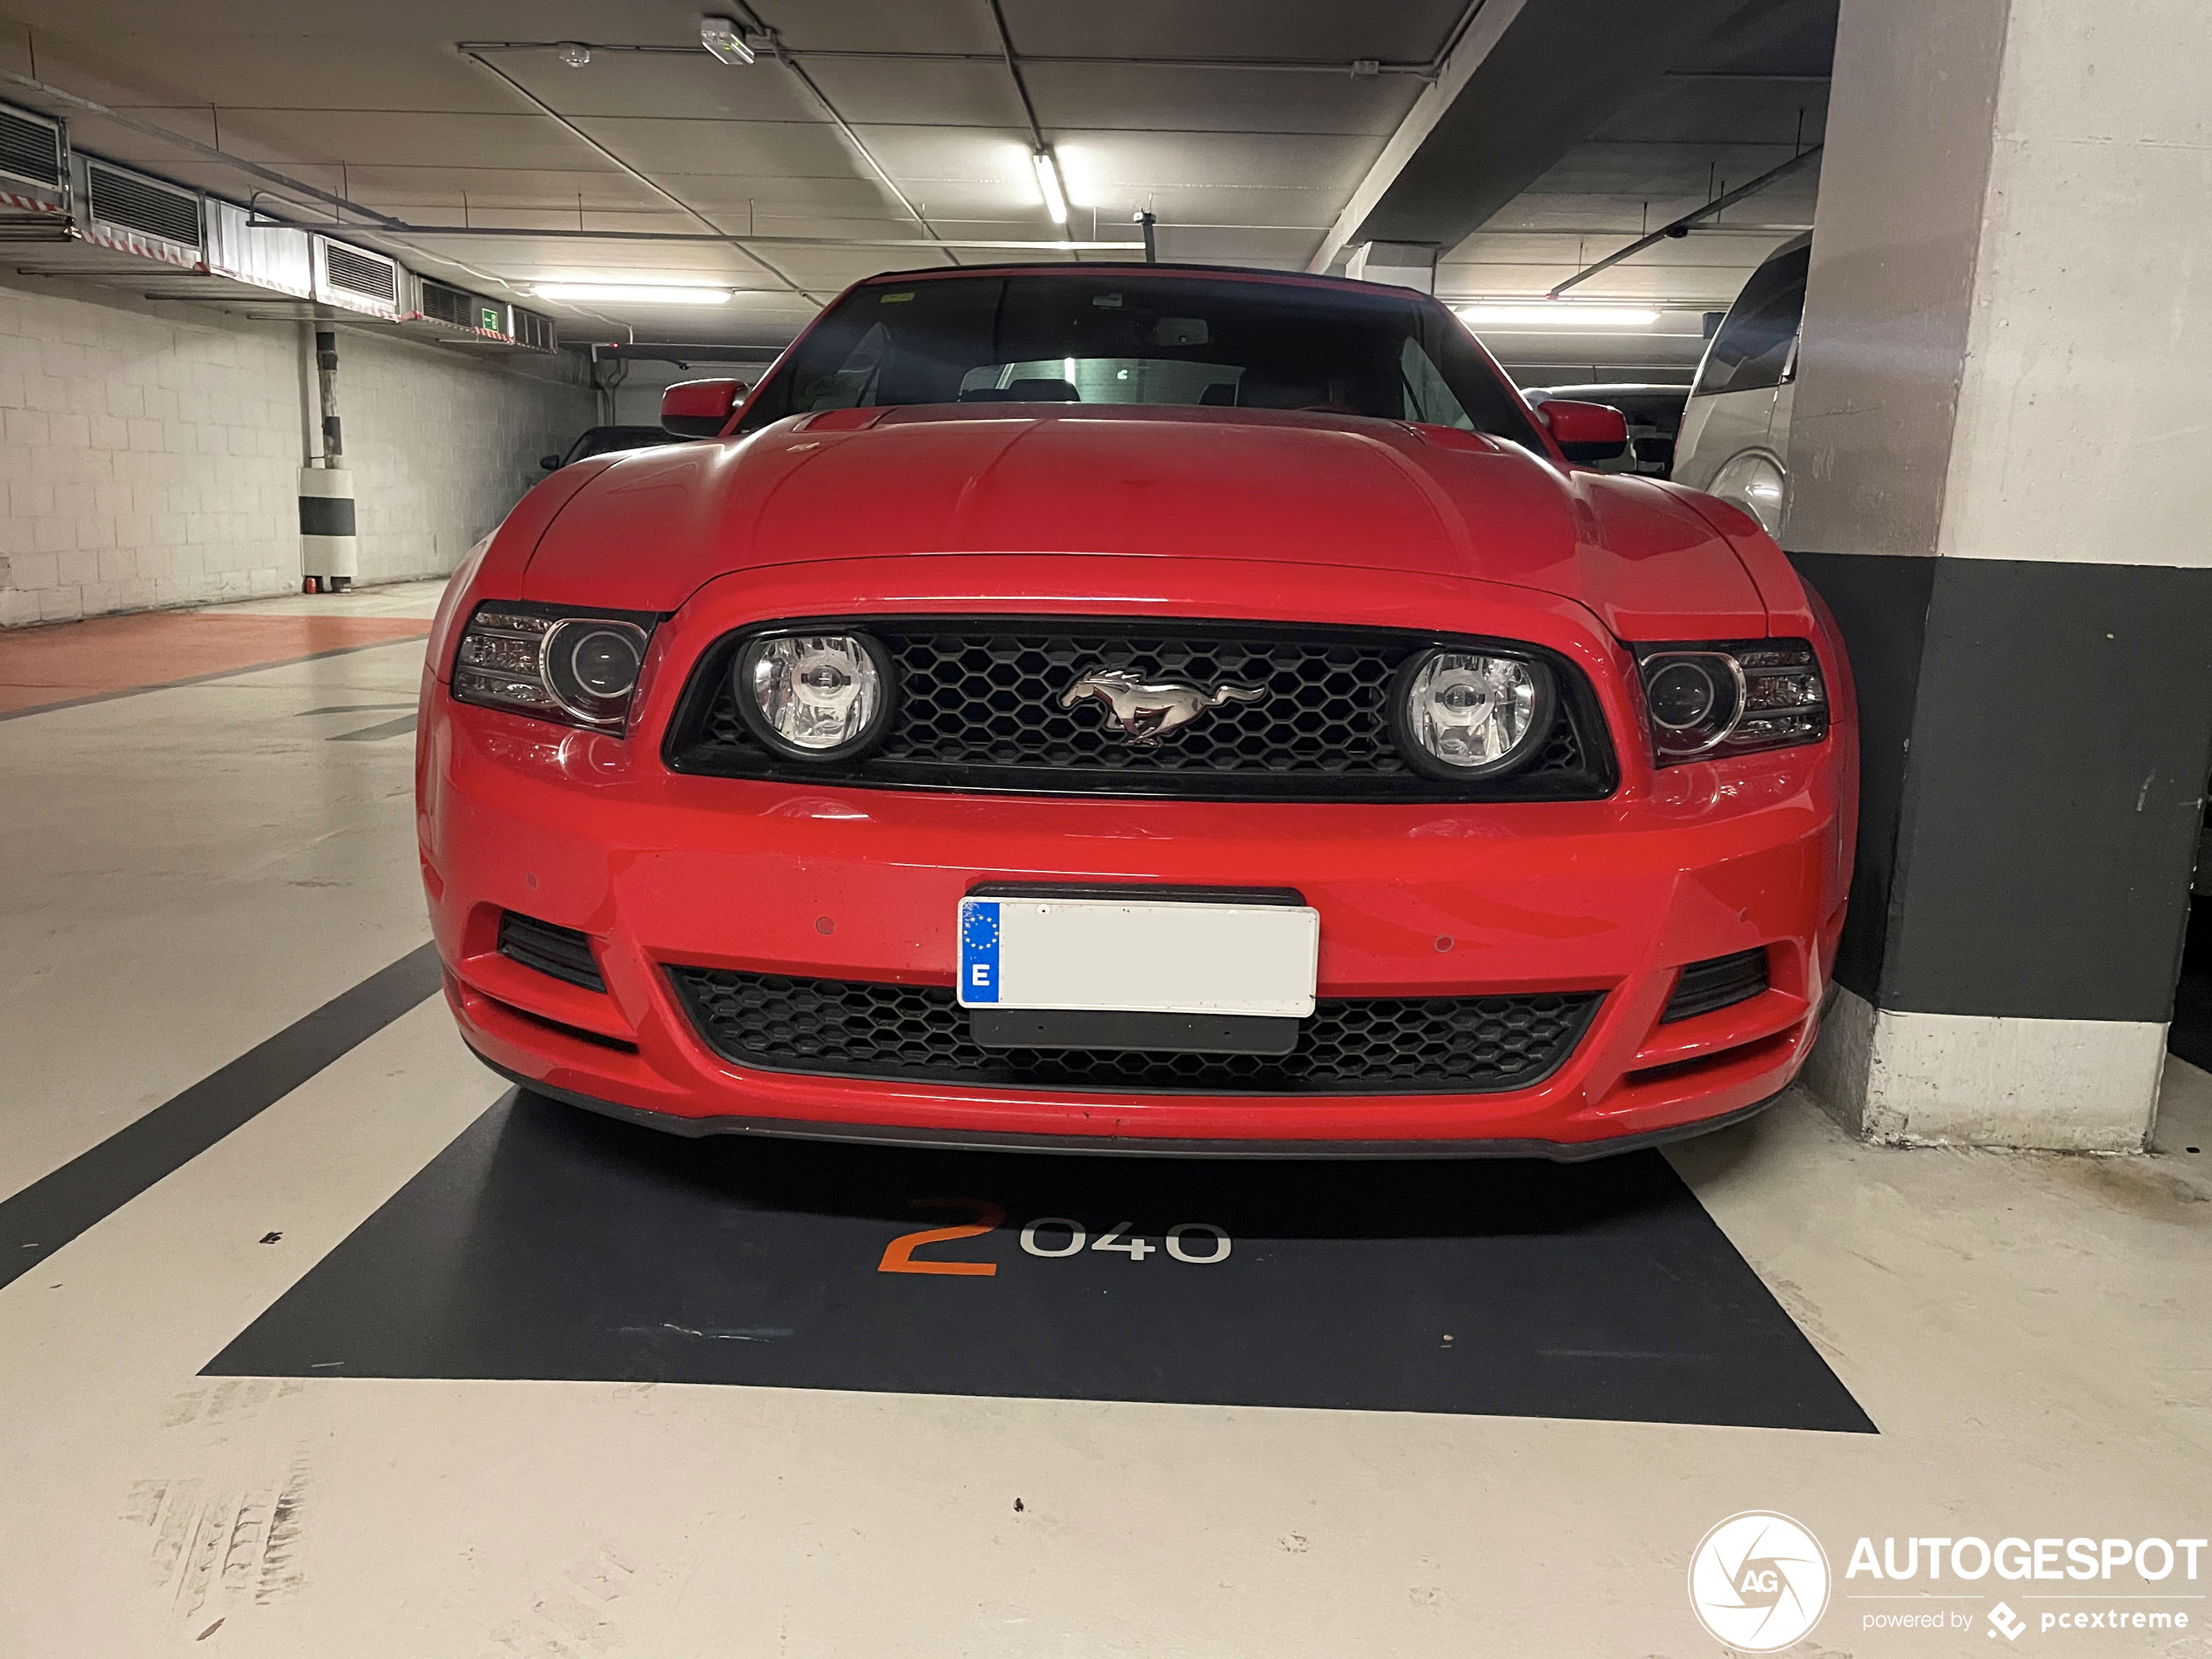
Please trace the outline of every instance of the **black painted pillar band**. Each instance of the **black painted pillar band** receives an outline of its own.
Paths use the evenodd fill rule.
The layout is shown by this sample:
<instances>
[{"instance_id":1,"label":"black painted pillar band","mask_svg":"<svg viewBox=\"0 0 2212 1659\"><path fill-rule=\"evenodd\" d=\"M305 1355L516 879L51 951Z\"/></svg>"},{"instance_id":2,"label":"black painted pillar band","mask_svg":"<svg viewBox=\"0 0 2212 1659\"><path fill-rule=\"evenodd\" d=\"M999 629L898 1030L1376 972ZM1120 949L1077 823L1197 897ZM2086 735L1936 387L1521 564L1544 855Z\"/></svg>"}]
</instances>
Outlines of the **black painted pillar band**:
<instances>
[{"instance_id":1,"label":"black painted pillar band","mask_svg":"<svg viewBox=\"0 0 2212 1659\"><path fill-rule=\"evenodd\" d=\"M1993 1016L2161 1022L2169 1016L2212 745L2212 570L2144 565L1799 553L1792 560L1835 611L1854 664L1865 760L1858 860L1837 981L1880 1009Z\"/></svg>"}]
</instances>

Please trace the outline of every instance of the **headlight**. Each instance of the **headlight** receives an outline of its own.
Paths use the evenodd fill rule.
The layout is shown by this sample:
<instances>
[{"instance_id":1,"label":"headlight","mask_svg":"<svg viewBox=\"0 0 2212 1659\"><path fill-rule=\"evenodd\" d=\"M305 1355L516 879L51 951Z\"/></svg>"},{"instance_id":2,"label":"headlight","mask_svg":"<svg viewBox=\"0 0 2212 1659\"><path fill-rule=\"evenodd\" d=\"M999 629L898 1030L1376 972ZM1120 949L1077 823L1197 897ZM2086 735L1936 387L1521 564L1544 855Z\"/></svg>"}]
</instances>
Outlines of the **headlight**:
<instances>
[{"instance_id":1,"label":"headlight","mask_svg":"<svg viewBox=\"0 0 2212 1659\"><path fill-rule=\"evenodd\" d=\"M1517 658L1440 648L1414 658L1401 670L1392 698L1392 717L1402 750L1416 769L1437 778L1464 779L1496 774L1518 765L1534 753L1551 724L1554 689L1551 671L1541 663Z\"/></svg>"},{"instance_id":2,"label":"headlight","mask_svg":"<svg viewBox=\"0 0 2212 1659\"><path fill-rule=\"evenodd\" d=\"M1738 505L1753 515L1770 536L1778 535L1787 491L1787 475L1782 466L1773 458L1759 452L1748 452L1731 458L1717 470L1708 493Z\"/></svg>"},{"instance_id":3,"label":"headlight","mask_svg":"<svg viewBox=\"0 0 2212 1659\"><path fill-rule=\"evenodd\" d=\"M496 602L479 606L462 634L452 671L452 691L456 699L591 727L618 730L624 725L638 683L653 617L565 611L556 608Z\"/></svg>"},{"instance_id":4,"label":"headlight","mask_svg":"<svg viewBox=\"0 0 2212 1659\"><path fill-rule=\"evenodd\" d=\"M1649 645L1636 648L1656 760L1661 765L1714 755L1820 741L1828 734L1829 708L1818 661L1808 641L1783 639L1689 645Z\"/></svg>"},{"instance_id":5,"label":"headlight","mask_svg":"<svg viewBox=\"0 0 2212 1659\"><path fill-rule=\"evenodd\" d=\"M807 759L851 759L873 745L887 732L894 682L887 654L874 639L857 635L789 635L757 637L740 650L733 670L737 705L750 728L775 753Z\"/></svg>"}]
</instances>

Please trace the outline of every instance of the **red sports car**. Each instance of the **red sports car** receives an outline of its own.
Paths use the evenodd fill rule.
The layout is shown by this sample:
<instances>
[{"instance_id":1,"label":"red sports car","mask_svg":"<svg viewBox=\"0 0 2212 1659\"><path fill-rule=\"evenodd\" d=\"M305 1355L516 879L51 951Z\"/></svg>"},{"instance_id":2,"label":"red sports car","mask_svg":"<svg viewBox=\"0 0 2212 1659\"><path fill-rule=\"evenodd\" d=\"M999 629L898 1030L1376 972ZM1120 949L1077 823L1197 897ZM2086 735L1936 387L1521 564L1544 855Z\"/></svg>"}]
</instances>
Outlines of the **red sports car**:
<instances>
[{"instance_id":1,"label":"red sports car","mask_svg":"<svg viewBox=\"0 0 2212 1659\"><path fill-rule=\"evenodd\" d=\"M541 482L455 576L428 644L417 770L420 854L448 998L467 1041L491 1067L536 1092L664 1129L1066 1150L1584 1157L1713 1127L1756 1110L1792 1079L1811 1042L1845 907L1857 803L1853 698L1835 626L1753 519L1704 495L1581 464L1619 453L1621 415L1591 404L1527 405L1448 309L1422 294L1357 282L1190 267L1082 265L934 270L867 280L829 307L743 401L733 381L672 388L667 424L718 441L583 461Z\"/></svg>"}]
</instances>

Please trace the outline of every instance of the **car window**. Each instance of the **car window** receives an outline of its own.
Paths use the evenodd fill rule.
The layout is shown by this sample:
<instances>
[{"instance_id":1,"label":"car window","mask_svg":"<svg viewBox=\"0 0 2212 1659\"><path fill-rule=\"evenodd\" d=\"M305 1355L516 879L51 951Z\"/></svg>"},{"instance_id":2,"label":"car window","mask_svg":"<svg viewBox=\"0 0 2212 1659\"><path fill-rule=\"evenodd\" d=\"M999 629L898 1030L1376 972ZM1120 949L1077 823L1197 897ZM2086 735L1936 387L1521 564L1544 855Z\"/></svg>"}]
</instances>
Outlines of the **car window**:
<instances>
[{"instance_id":1,"label":"car window","mask_svg":"<svg viewBox=\"0 0 2212 1659\"><path fill-rule=\"evenodd\" d=\"M1810 247L1801 247L1769 260L1756 271L1726 315L1707 352L1695 388L1698 395L1770 388L1781 382L1802 317L1810 256Z\"/></svg>"},{"instance_id":2,"label":"car window","mask_svg":"<svg viewBox=\"0 0 2212 1659\"><path fill-rule=\"evenodd\" d=\"M741 427L750 430L791 414L834 408L963 402L1061 402L1315 409L1480 429L1542 450L1521 401L1457 320L1441 307L1380 289L1372 295L1338 288L1116 271L922 279L867 285L850 293L798 344L748 406Z\"/></svg>"},{"instance_id":3,"label":"car window","mask_svg":"<svg viewBox=\"0 0 2212 1659\"><path fill-rule=\"evenodd\" d=\"M1453 394L1444 375L1417 340L1408 336L1400 351L1400 374L1405 396L1403 417L1411 421L1469 429L1474 423Z\"/></svg>"}]
</instances>

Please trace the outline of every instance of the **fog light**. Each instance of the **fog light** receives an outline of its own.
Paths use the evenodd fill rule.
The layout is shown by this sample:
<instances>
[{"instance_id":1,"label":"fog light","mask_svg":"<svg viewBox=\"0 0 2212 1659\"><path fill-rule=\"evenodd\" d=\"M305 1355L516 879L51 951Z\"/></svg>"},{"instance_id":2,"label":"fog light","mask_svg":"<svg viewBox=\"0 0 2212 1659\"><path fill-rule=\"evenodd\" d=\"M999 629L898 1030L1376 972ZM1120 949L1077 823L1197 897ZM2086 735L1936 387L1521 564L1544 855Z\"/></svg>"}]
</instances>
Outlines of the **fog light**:
<instances>
[{"instance_id":1,"label":"fog light","mask_svg":"<svg viewBox=\"0 0 2212 1659\"><path fill-rule=\"evenodd\" d=\"M1544 664L1516 658L1437 649L1415 658L1403 671L1392 708L1402 749L1416 768L1438 778L1468 778L1496 774L1526 760L1551 722L1553 691L1551 674Z\"/></svg>"},{"instance_id":2,"label":"fog light","mask_svg":"<svg viewBox=\"0 0 2212 1659\"><path fill-rule=\"evenodd\" d=\"M771 636L750 642L739 654L735 671L737 701L748 726L772 752L812 760L853 759L875 745L887 732L894 685L887 653L871 637L852 635L801 636Z\"/></svg>"}]
</instances>

